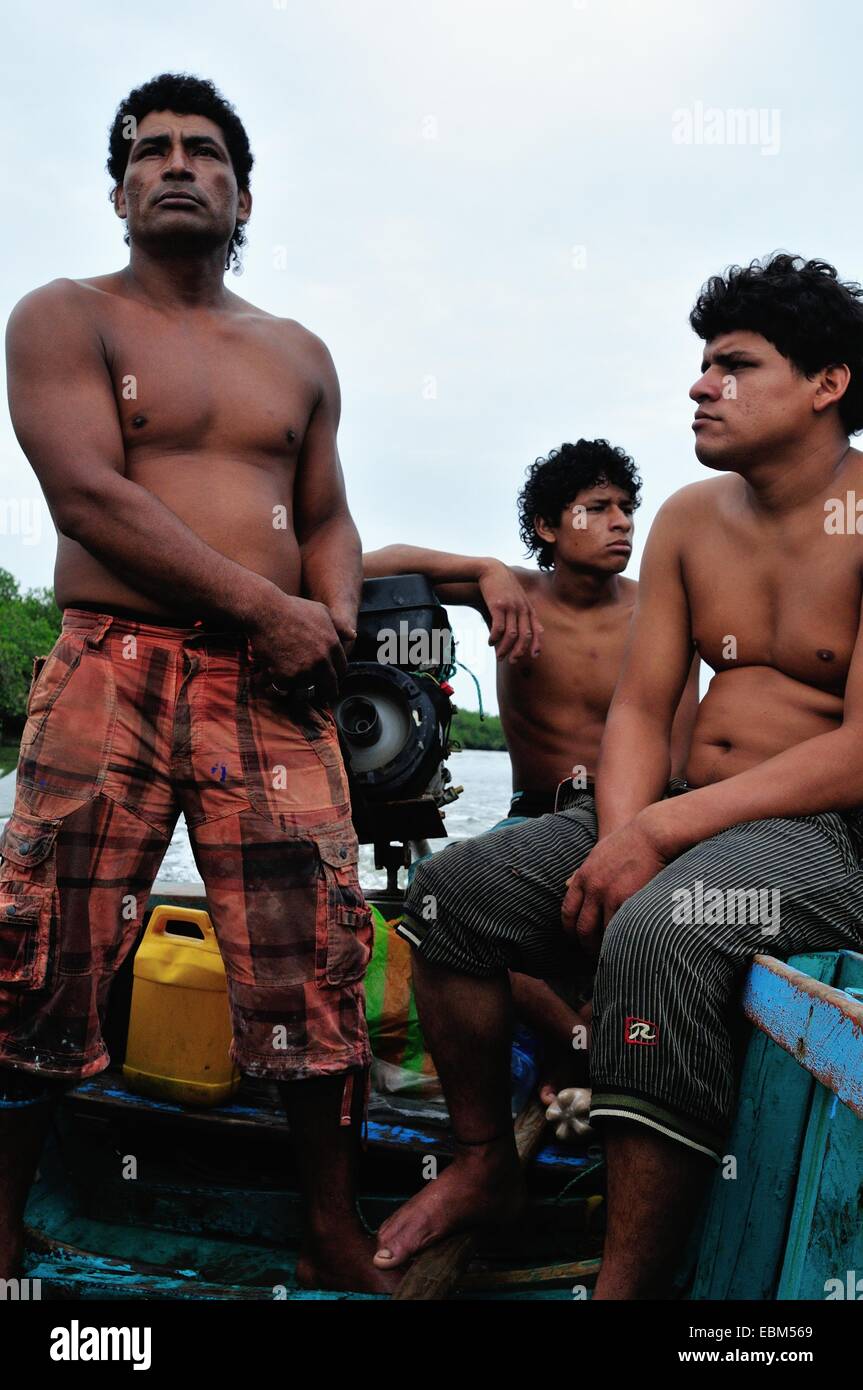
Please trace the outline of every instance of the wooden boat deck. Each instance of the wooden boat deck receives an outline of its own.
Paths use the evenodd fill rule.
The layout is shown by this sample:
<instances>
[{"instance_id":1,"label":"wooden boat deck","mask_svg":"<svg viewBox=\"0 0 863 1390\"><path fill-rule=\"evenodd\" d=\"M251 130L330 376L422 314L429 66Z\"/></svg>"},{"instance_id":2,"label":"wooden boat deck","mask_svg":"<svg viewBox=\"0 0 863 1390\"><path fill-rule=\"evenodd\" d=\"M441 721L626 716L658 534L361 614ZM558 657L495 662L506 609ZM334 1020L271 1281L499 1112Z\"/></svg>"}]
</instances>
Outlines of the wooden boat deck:
<instances>
[{"instance_id":1,"label":"wooden boat deck","mask_svg":"<svg viewBox=\"0 0 863 1390\"><path fill-rule=\"evenodd\" d=\"M204 1112L133 1095L114 1068L78 1087L66 1099L29 1204L28 1278L42 1280L43 1297L80 1299L309 1300L372 1297L302 1290L296 1284L294 1259L302 1208L293 1176L289 1129L274 1092L258 1083L245 1084L232 1104ZM696 1299L824 1299L826 1282L863 1266L863 956L847 951L797 957L787 964L768 957L755 958L742 997L743 1012L754 1026L744 1064L735 1126L677 1283L681 1296ZM573 1287L588 1287L597 1271L602 1239L602 1189L595 1151L547 1143L531 1165L531 1210L521 1229L487 1239L461 1283L457 1298L573 1298ZM372 1115L360 1177L361 1211L372 1228L422 1183L422 1160L429 1155L445 1160L451 1150L446 1130L431 1124ZM134 1180L122 1170L130 1158L136 1161Z\"/></svg>"}]
</instances>

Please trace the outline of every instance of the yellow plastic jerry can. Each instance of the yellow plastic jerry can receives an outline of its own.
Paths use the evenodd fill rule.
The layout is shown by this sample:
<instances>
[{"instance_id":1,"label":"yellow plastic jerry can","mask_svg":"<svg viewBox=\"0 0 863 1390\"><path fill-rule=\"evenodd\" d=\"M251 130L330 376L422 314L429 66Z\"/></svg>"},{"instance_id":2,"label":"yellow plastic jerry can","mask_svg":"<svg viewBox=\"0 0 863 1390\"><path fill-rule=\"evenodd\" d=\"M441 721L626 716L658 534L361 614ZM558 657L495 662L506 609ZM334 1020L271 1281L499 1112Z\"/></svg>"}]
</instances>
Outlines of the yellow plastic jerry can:
<instances>
[{"instance_id":1,"label":"yellow plastic jerry can","mask_svg":"<svg viewBox=\"0 0 863 1390\"><path fill-rule=\"evenodd\" d=\"M161 904L154 909L134 961L134 977L124 1077L133 1090L165 1100L196 1106L212 1106L228 1100L238 1088L241 1075L229 1057L231 1030L224 965L209 914L204 910ZM172 921L195 924L201 936L180 935L167 930Z\"/></svg>"}]
</instances>

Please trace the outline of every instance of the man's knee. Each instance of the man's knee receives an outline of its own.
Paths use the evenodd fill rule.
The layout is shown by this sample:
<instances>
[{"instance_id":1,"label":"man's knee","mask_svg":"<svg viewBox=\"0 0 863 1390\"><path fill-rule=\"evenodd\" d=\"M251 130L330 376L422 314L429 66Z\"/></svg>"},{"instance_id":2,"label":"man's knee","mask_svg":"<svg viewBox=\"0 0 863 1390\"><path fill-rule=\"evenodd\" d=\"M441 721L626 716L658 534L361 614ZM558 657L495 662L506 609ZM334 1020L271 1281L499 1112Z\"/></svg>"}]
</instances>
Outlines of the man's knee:
<instances>
[{"instance_id":1,"label":"man's knee","mask_svg":"<svg viewBox=\"0 0 863 1390\"><path fill-rule=\"evenodd\" d=\"M417 862L404 902L404 910L412 917L420 922L434 923L438 916L439 877L433 861L434 855Z\"/></svg>"},{"instance_id":2,"label":"man's knee","mask_svg":"<svg viewBox=\"0 0 863 1390\"><path fill-rule=\"evenodd\" d=\"M407 896L413 898L427 890L429 884L435 873L435 867L433 862L434 856L430 855L415 862L412 866L413 872Z\"/></svg>"},{"instance_id":3,"label":"man's knee","mask_svg":"<svg viewBox=\"0 0 863 1390\"><path fill-rule=\"evenodd\" d=\"M637 976L649 964L652 975L660 967L663 975L674 977L687 950L686 932L673 923L670 904L663 897L641 890L626 901L612 917L604 933L598 968L597 983L601 978Z\"/></svg>"},{"instance_id":4,"label":"man's knee","mask_svg":"<svg viewBox=\"0 0 863 1390\"><path fill-rule=\"evenodd\" d=\"M627 945L631 947L635 942L646 942L667 930L669 918L659 910L655 898L642 899L640 893L636 893L621 905L610 920L603 938L603 953L608 952L616 954Z\"/></svg>"}]
</instances>

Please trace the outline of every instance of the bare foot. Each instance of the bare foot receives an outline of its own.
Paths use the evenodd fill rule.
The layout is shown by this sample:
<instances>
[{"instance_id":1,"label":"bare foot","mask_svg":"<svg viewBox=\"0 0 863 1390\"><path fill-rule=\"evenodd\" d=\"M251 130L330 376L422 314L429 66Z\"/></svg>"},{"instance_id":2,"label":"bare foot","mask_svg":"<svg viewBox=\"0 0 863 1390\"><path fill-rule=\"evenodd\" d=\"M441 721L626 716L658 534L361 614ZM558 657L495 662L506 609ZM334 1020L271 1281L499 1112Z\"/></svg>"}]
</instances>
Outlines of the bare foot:
<instances>
[{"instance_id":1,"label":"bare foot","mask_svg":"<svg viewBox=\"0 0 863 1390\"><path fill-rule=\"evenodd\" d=\"M513 1220L520 1214L525 1202L524 1183L511 1136L507 1135L486 1145L459 1149L454 1160L437 1179L430 1180L424 1190L417 1194L382 1224L378 1234L378 1248L374 1263L381 1269L400 1268L415 1254L445 1237L467 1228L500 1224Z\"/></svg>"},{"instance_id":2,"label":"bare foot","mask_svg":"<svg viewBox=\"0 0 863 1390\"><path fill-rule=\"evenodd\" d=\"M325 1231L308 1232L296 1264L296 1280L300 1288L387 1294L393 1294L401 1276L395 1273L389 1274L374 1265L375 1237L365 1232L359 1224L351 1222Z\"/></svg>"}]
</instances>

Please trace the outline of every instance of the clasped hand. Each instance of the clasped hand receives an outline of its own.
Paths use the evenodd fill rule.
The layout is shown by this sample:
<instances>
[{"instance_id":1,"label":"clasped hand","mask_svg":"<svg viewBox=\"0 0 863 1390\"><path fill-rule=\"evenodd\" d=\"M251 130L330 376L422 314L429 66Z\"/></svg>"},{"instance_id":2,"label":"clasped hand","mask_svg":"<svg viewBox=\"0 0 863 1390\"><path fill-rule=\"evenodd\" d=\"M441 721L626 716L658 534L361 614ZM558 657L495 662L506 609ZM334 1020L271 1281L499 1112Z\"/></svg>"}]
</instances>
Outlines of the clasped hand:
<instances>
[{"instance_id":1,"label":"clasped hand","mask_svg":"<svg viewBox=\"0 0 863 1390\"><path fill-rule=\"evenodd\" d=\"M592 957L598 956L604 930L620 906L664 868L668 861L641 817L637 817L626 825L599 841L577 871L569 878L561 912L563 929Z\"/></svg>"}]
</instances>

